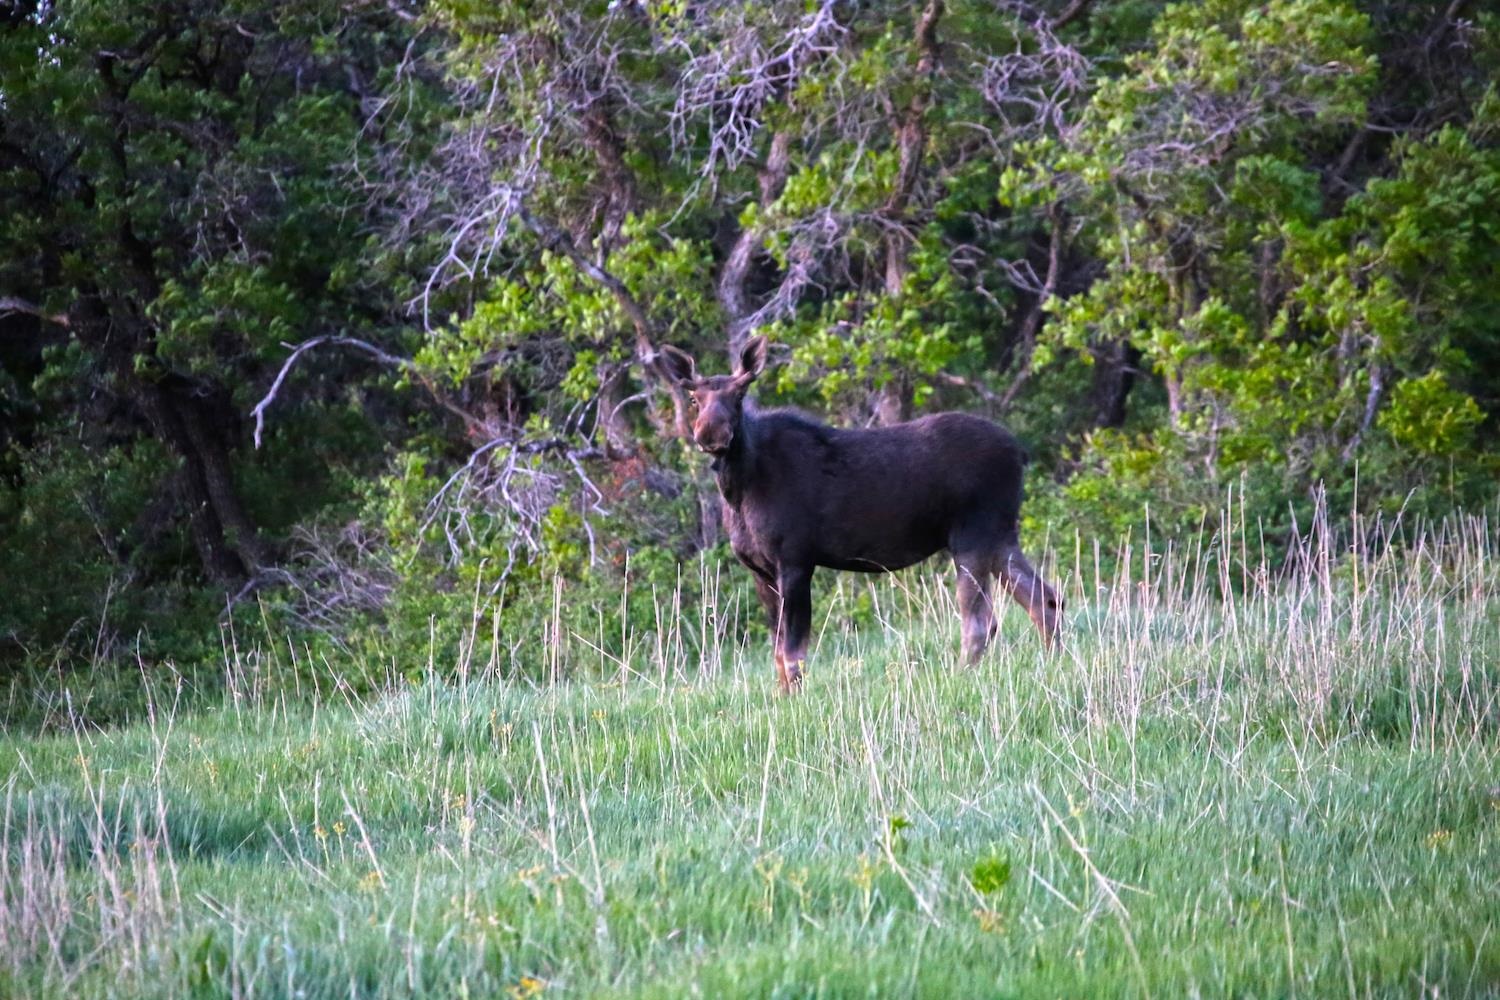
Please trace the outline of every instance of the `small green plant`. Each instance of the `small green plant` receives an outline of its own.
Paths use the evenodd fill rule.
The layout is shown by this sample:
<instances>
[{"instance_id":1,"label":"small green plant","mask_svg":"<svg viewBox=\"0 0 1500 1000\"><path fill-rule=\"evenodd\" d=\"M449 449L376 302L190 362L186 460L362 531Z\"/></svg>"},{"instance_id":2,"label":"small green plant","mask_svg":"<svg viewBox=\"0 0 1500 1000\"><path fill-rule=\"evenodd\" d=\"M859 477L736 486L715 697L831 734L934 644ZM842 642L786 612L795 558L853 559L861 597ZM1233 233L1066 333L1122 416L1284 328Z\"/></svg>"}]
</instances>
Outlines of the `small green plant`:
<instances>
[{"instance_id":1,"label":"small green plant","mask_svg":"<svg viewBox=\"0 0 1500 1000\"><path fill-rule=\"evenodd\" d=\"M969 872L970 882L976 891L983 895L989 896L998 895L1010 881L1012 868L1009 858L993 850L976 862Z\"/></svg>"}]
</instances>

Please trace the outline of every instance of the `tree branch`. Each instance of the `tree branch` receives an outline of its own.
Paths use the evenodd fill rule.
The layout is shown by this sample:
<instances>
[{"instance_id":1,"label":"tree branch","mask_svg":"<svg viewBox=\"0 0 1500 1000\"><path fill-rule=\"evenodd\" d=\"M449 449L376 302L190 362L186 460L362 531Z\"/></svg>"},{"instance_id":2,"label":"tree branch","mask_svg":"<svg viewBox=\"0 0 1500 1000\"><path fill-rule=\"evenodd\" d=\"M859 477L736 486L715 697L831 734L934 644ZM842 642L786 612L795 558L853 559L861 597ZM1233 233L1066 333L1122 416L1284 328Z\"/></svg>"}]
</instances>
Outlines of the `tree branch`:
<instances>
[{"instance_id":1,"label":"tree branch","mask_svg":"<svg viewBox=\"0 0 1500 1000\"><path fill-rule=\"evenodd\" d=\"M736 356L753 327L751 313L745 287L755 253L761 246L765 235L764 226L752 225L740 231L724 263L717 286L718 299L729 321L728 345L731 356ZM788 177L790 158L791 133L785 129L773 133L765 160L758 172L761 208L768 207L779 197Z\"/></svg>"},{"instance_id":2,"label":"tree branch","mask_svg":"<svg viewBox=\"0 0 1500 1000\"><path fill-rule=\"evenodd\" d=\"M296 347L284 363L266 394L250 412L255 420L253 439L256 450L261 447L265 412L274 401L291 369L305 353L317 347L325 345L348 347L363 351L382 363L409 373L430 392L440 405L456 415L471 429L483 427L483 422L458 406L437 390L425 372L410 359L389 353L378 347L360 339L338 335L324 335L309 339Z\"/></svg>"},{"instance_id":3,"label":"tree branch","mask_svg":"<svg viewBox=\"0 0 1500 1000\"><path fill-rule=\"evenodd\" d=\"M1017 375L1000 399L1000 406L1008 409L1031 374L1030 363L1048 300L1054 295L1061 270L1061 258L1065 233L1065 223L1060 202L1054 202L1048 208L1047 215L1052 224L1049 242L1047 272L1034 304L1022 324L1020 332L1020 349L1021 355Z\"/></svg>"},{"instance_id":4,"label":"tree branch","mask_svg":"<svg viewBox=\"0 0 1500 1000\"><path fill-rule=\"evenodd\" d=\"M941 371L934 374L934 378L954 387L972 392L992 405L999 405L1003 403L1002 398L986 386L981 383L956 374Z\"/></svg>"},{"instance_id":5,"label":"tree branch","mask_svg":"<svg viewBox=\"0 0 1500 1000\"><path fill-rule=\"evenodd\" d=\"M1050 26L1054 31L1058 30L1087 13L1093 0L1073 0L1062 11L1051 20Z\"/></svg>"},{"instance_id":6,"label":"tree branch","mask_svg":"<svg viewBox=\"0 0 1500 1000\"><path fill-rule=\"evenodd\" d=\"M523 204L517 204L516 212L523 222L542 242L547 249L564 254L584 274L607 289L614 297L630 321L635 331L635 354L644 371L656 378L668 391L674 405L674 424L678 435L685 438L690 436L686 402L683 392L673 380L662 377L656 368L657 354L655 329L645 309L620 279L582 253L569 235L557 226L535 215Z\"/></svg>"},{"instance_id":7,"label":"tree branch","mask_svg":"<svg viewBox=\"0 0 1500 1000\"><path fill-rule=\"evenodd\" d=\"M584 274L605 288L614 296L633 326L636 336L636 353L642 363L649 366L655 357L654 328L644 308L620 279L582 253L569 235L556 225L538 217L523 205L518 205L517 213L524 223L539 238L546 249L561 253L574 263Z\"/></svg>"},{"instance_id":8,"label":"tree branch","mask_svg":"<svg viewBox=\"0 0 1500 1000\"><path fill-rule=\"evenodd\" d=\"M937 26L943 12L942 0L928 0L915 29L915 39L919 55L915 70L917 84L897 124L898 167L892 189L881 211L894 220L903 214L917 183L927 136L924 117L932 96L931 92L939 61ZM902 267L905 261L891 266Z\"/></svg>"},{"instance_id":9,"label":"tree branch","mask_svg":"<svg viewBox=\"0 0 1500 1000\"><path fill-rule=\"evenodd\" d=\"M71 326L70 317L65 313L49 313L37 305L21 298L12 296L0 296L0 316L16 314L29 315L50 323L67 328Z\"/></svg>"},{"instance_id":10,"label":"tree branch","mask_svg":"<svg viewBox=\"0 0 1500 1000\"><path fill-rule=\"evenodd\" d=\"M1342 451L1341 457L1346 462L1352 459L1365 434L1374 422L1382 395L1385 387L1383 366L1374 363L1369 370L1369 388L1360 424Z\"/></svg>"}]
</instances>

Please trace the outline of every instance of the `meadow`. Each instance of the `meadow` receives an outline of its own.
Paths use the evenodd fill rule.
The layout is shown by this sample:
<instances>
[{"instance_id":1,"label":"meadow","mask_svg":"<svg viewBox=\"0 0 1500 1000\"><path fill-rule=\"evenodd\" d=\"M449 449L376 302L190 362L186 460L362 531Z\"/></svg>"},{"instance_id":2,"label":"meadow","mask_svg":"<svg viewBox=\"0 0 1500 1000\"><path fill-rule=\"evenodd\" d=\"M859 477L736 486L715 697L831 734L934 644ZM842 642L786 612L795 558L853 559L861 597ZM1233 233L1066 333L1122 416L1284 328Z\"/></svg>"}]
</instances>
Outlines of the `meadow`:
<instances>
[{"instance_id":1,"label":"meadow","mask_svg":"<svg viewBox=\"0 0 1500 1000\"><path fill-rule=\"evenodd\" d=\"M1001 636L978 667L962 667L946 565L884 578L830 577L816 607L815 642L805 691L780 698L764 641L739 642L748 608L712 597L714 581L738 568L700 565L709 599L690 607L661 592L621 596L656 603L655 627L621 636L548 634L557 680L534 684L463 656L368 695L337 686L291 691L295 648L243 638L225 647L223 701L182 708L171 684L151 676L151 711L137 723L103 729L80 724L1 736L0 995L20 997L721 996L1500 996L1500 527L1478 516L1434 524L1319 520L1276 567L1262 557L1254 529L1224 525L1150 556L1129 542L1106 558L1088 541L1056 545L1045 560L1069 599L1066 648L1048 656L1018 608L1006 608Z\"/></svg>"}]
</instances>

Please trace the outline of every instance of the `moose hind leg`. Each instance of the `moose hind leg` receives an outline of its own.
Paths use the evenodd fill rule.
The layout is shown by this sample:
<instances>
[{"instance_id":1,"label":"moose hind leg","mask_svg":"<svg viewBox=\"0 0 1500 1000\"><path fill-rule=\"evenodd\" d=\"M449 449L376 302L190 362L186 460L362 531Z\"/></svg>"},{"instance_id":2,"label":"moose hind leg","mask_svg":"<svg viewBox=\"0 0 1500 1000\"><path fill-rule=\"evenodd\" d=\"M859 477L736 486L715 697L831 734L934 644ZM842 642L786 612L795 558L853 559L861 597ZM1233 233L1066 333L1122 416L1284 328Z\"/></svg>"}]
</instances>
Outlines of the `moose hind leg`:
<instances>
[{"instance_id":1,"label":"moose hind leg","mask_svg":"<svg viewBox=\"0 0 1500 1000\"><path fill-rule=\"evenodd\" d=\"M1045 646L1052 648L1058 640L1061 624L1062 604L1053 588L1040 577L1016 544L1010 543L1001 548L999 563L1002 585L1015 601L1024 608L1041 635Z\"/></svg>"},{"instance_id":2,"label":"moose hind leg","mask_svg":"<svg viewBox=\"0 0 1500 1000\"><path fill-rule=\"evenodd\" d=\"M970 664L977 663L995 632L995 621L992 596L992 571L986 560L978 558L956 557L955 562L957 573L957 597L961 618L962 654L965 661Z\"/></svg>"}]
</instances>

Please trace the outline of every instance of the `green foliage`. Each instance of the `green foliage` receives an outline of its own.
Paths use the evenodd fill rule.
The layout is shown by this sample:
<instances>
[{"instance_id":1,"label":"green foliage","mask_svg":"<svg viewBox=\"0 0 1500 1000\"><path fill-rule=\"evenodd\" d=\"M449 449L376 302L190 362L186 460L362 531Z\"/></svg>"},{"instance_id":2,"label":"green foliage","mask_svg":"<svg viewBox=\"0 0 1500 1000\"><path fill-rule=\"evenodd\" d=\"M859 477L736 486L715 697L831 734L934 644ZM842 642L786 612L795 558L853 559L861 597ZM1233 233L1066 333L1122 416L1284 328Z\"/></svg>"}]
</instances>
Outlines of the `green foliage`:
<instances>
[{"instance_id":1,"label":"green foliage","mask_svg":"<svg viewBox=\"0 0 1500 1000\"><path fill-rule=\"evenodd\" d=\"M130 453L115 450L102 462L79 447L59 446L25 455L20 463L21 487L0 492L0 528L9 542L0 550L0 572L12 583L0 614L0 633L43 649L89 650L100 632L112 629L110 617L140 625L140 606L120 606L117 593L136 569L121 550L137 511L147 505L163 464L171 461L160 449L146 445ZM129 591L128 600L139 603L146 595ZM159 593L156 598L171 605L172 593Z\"/></svg>"},{"instance_id":2,"label":"green foliage","mask_svg":"<svg viewBox=\"0 0 1500 1000\"><path fill-rule=\"evenodd\" d=\"M915 381L914 403L925 408L933 397L932 377L942 372L973 370L983 363L983 338L972 330L979 307L951 271L936 233L930 231L912 252L912 270L901 293L870 299L853 291L831 302L798 323L774 327L771 337L792 347L791 363L781 368L777 377L778 390L784 393L815 390L823 405L848 410L897 378Z\"/></svg>"},{"instance_id":3,"label":"green foliage","mask_svg":"<svg viewBox=\"0 0 1500 1000\"><path fill-rule=\"evenodd\" d=\"M1422 377L1405 379L1398 384L1386 409L1381 413L1380 424L1397 446L1418 456L1447 458L1465 450L1472 441L1475 430L1484 419L1484 415L1472 398L1449 387L1442 373L1436 371Z\"/></svg>"},{"instance_id":4,"label":"green foliage","mask_svg":"<svg viewBox=\"0 0 1500 1000\"><path fill-rule=\"evenodd\" d=\"M0 483L0 561L8 578L29 580L0 603L0 665L25 672L44 666L93 673L106 688L109 669L192 667L221 647L221 630L254 615L248 596L301 523L349 509L354 485L378 468L380 431L371 426L360 395L323 391L272 431L273 455L248 456L245 414L267 385L267 368L285 357L284 343L335 331L365 333L391 311L390 297L373 293L369 275L391 271L373 259L364 212L366 196L351 180L350 161L368 141L355 88L381 77L372 64L407 45L394 15L354 16L316 1L288 6L249 3L219 12L183 4L44 4L11 12L0 29L0 289L49 319L33 321L28 311L0 313L0 391L24 418L0 442L7 479Z\"/></svg>"},{"instance_id":5,"label":"green foliage","mask_svg":"<svg viewBox=\"0 0 1500 1000\"><path fill-rule=\"evenodd\" d=\"M1097 511L1114 509L1102 522L1119 530L1150 497L1153 514L1186 524L1217 509L1232 485L1248 478L1262 483L1263 517L1320 484L1344 492L1359 461L1379 467L1397 496L1423 487L1446 455L1451 499L1483 500L1488 468L1468 448L1487 412L1463 392L1465 367L1497 337L1485 324L1494 283L1477 276L1493 266L1495 160L1487 136L1491 97L1484 98L1467 127L1446 126L1424 140L1395 144L1393 177L1375 178L1330 214L1315 168L1323 135L1361 120L1374 66L1366 19L1344 3L1185 4L1165 12L1153 31L1153 47L1132 59L1133 72L1102 84L1057 164L1083 180L1087 198L1101 198L1095 240L1108 271L1086 291L1056 308L1035 363L1047 364L1061 352L1122 340L1133 344L1167 387L1167 420L1133 439L1093 434L1076 450L1081 466L1058 497ZM1169 171L1151 167L1168 151L1175 163ZM1383 505L1390 495L1368 490L1366 500Z\"/></svg>"},{"instance_id":6,"label":"green foliage","mask_svg":"<svg viewBox=\"0 0 1500 1000\"><path fill-rule=\"evenodd\" d=\"M456 658L546 678L572 635L616 636L647 613L620 594L657 588L708 600L700 556L717 545L712 477L675 436L675 406L645 362L665 342L692 350L707 367L753 324L777 345L758 391L848 424L952 408L986 412L1015 429L1032 454L1025 530L1143 538L1148 507L1153 545L1234 511L1284 541L1324 497L1378 511L1483 504L1493 496L1500 389L1500 90L1500 21L1485 10L1455 21L1449 4L1302 0L1129 1L1081 6L1059 27L1025 5L730 3L436 3L392 7L240 1L223 10L132 2L21 5L0 25L0 567L30 582L0 609L0 659L9 667L174 665L218 646L226 629L282 630L304 651L296 672L338 662L358 687ZM307 353L281 382L288 346L319 336L348 338ZM257 453L248 413L277 384ZM854 598L850 613L873 622L875 606ZM722 593L753 604L739 576Z\"/></svg>"}]
</instances>

